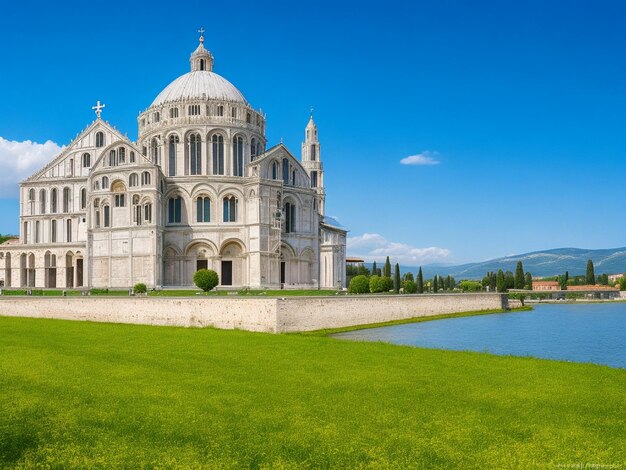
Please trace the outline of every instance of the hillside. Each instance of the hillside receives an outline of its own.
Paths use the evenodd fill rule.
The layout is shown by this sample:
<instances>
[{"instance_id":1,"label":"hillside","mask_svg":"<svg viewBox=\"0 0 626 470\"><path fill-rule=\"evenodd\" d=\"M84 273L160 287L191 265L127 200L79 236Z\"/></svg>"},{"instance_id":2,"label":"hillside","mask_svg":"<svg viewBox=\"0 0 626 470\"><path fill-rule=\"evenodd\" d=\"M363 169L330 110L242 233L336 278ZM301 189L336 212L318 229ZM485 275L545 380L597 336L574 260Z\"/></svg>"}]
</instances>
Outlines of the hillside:
<instances>
[{"instance_id":1,"label":"hillside","mask_svg":"<svg viewBox=\"0 0 626 470\"><path fill-rule=\"evenodd\" d=\"M514 271L518 261L522 261L525 271L530 271L533 276L554 276L569 271L570 275L580 275L585 274L587 259L593 259L596 274L604 273L609 274L626 273L626 247L608 249L596 249L560 248L515 255L474 263L447 266L427 265L423 267L424 277L429 278L436 274L444 276L451 275L458 279L480 279L488 272L500 269ZM402 272L410 271L416 273L419 267L401 267Z\"/></svg>"}]
</instances>

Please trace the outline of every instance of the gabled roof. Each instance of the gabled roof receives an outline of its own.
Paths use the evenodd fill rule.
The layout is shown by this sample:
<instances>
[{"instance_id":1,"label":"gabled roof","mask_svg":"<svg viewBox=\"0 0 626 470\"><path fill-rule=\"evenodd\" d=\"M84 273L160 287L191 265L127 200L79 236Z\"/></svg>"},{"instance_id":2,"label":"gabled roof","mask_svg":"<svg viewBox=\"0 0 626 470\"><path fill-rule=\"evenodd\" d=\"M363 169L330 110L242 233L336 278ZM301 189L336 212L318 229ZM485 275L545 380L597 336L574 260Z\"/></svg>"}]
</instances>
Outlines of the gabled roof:
<instances>
[{"instance_id":1,"label":"gabled roof","mask_svg":"<svg viewBox=\"0 0 626 470\"><path fill-rule=\"evenodd\" d=\"M108 130L120 140L130 144L130 141L127 137L122 135L120 131L106 121L98 118L92 122L71 141L69 145L66 146L60 154L55 157L42 168L29 177L22 181L20 184L38 179L51 167L57 164L65 158L70 153L76 150L76 144L97 127L99 126Z\"/></svg>"},{"instance_id":2,"label":"gabled roof","mask_svg":"<svg viewBox=\"0 0 626 470\"><path fill-rule=\"evenodd\" d=\"M283 143L278 143L280 144L275 145L267 150L253 161L247 165L255 165L275 157L278 152L284 152L289 159L296 163L299 168L307 175L306 171L302 165L299 159L294 156L290 151Z\"/></svg>"}]
</instances>

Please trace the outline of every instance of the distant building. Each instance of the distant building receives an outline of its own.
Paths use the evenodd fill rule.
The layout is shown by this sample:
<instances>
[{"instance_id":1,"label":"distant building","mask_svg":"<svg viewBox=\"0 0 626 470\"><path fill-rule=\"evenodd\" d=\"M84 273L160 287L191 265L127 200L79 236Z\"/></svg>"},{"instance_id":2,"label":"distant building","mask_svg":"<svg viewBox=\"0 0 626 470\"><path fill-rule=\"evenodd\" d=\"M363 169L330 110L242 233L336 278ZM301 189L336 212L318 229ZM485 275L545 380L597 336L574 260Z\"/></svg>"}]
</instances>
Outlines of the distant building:
<instances>
[{"instance_id":1,"label":"distant building","mask_svg":"<svg viewBox=\"0 0 626 470\"><path fill-rule=\"evenodd\" d=\"M532 291L557 291L561 290L560 283L556 281L532 281Z\"/></svg>"},{"instance_id":2,"label":"distant building","mask_svg":"<svg viewBox=\"0 0 626 470\"><path fill-rule=\"evenodd\" d=\"M615 283L619 281L619 280L625 275L621 273L617 274L614 274L608 275L608 279L609 283Z\"/></svg>"}]
</instances>

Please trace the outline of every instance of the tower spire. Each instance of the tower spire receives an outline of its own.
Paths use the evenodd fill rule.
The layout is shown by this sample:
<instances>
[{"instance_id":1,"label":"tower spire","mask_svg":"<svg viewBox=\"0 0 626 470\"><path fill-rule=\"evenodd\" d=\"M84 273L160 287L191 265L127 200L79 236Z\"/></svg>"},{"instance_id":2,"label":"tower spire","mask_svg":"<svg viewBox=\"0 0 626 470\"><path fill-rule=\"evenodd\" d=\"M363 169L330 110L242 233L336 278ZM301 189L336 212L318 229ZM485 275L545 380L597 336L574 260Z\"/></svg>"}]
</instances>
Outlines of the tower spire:
<instances>
[{"instance_id":1,"label":"tower spire","mask_svg":"<svg viewBox=\"0 0 626 470\"><path fill-rule=\"evenodd\" d=\"M318 130L313 117L314 107L310 108L310 118L305 130L305 139L302 145L302 165L310 177L311 185L316 191L317 209L320 214L324 215L324 205L325 197L323 179L323 166L321 160L321 148L318 137Z\"/></svg>"},{"instance_id":2,"label":"tower spire","mask_svg":"<svg viewBox=\"0 0 626 470\"><path fill-rule=\"evenodd\" d=\"M191 55L190 59L191 71L207 71L211 72L213 69L213 62L214 60L212 55L204 46L204 34L205 30L202 26L198 31L200 34L199 40L199 44L195 51Z\"/></svg>"}]
</instances>

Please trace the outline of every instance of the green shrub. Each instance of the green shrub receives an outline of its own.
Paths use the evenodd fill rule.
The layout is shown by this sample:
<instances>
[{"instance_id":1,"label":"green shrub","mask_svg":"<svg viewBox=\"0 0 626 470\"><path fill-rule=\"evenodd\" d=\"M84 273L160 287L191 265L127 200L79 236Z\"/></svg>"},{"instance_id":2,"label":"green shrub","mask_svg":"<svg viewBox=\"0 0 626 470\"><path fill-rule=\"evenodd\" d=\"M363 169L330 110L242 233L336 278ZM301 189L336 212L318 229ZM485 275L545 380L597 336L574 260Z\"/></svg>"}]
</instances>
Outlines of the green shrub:
<instances>
[{"instance_id":1,"label":"green shrub","mask_svg":"<svg viewBox=\"0 0 626 470\"><path fill-rule=\"evenodd\" d=\"M408 294L415 294L417 291L417 285L414 281L409 279L404 282L404 292Z\"/></svg>"},{"instance_id":2,"label":"green shrub","mask_svg":"<svg viewBox=\"0 0 626 470\"><path fill-rule=\"evenodd\" d=\"M142 283L138 283L134 285L133 290L134 294L143 294L147 293L147 288L146 284Z\"/></svg>"},{"instance_id":3,"label":"green shrub","mask_svg":"<svg viewBox=\"0 0 626 470\"><path fill-rule=\"evenodd\" d=\"M464 292L478 292L482 290L482 283L477 281L465 280L464 280L459 283L459 288Z\"/></svg>"},{"instance_id":4,"label":"green shrub","mask_svg":"<svg viewBox=\"0 0 626 470\"><path fill-rule=\"evenodd\" d=\"M218 285L219 281L218 275L215 271L206 269L200 269L195 273L193 278L194 284L205 292L207 292L211 290Z\"/></svg>"},{"instance_id":5,"label":"green shrub","mask_svg":"<svg viewBox=\"0 0 626 470\"><path fill-rule=\"evenodd\" d=\"M90 294L93 295L106 295L109 293L109 289L108 288L104 289L101 289L95 288L90 290Z\"/></svg>"},{"instance_id":6,"label":"green shrub","mask_svg":"<svg viewBox=\"0 0 626 470\"><path fill-rule=\"evenodd\" d=\"M362 294L370 292L370 287L368 278L364 275L358 275L352 278L348 287L348 292L352 294Z\"/></svg>"},{"instance_id":7,"label":"green shrub","mask_svg":"<svg viewBox=\"0 0 626 470\"><path fill-rule=\"evenodd\" d=\"M388 292L394 288L394 282L392 278L388 276L382 276L381 279L380 283L381 281L382 292Z\"/></svg>"},{"instance_id":8,"label":"green shrub","mask_svg":"<svg viewBox=\"0 0 626 470\"><path fill-rule=\"evenodd\" d=\"M374 275L369 278L369 288L371 293L378 293L382 292L382 288L381 283L380 281L381 277L377 275Z\"/></svg>"}]
</instances>

